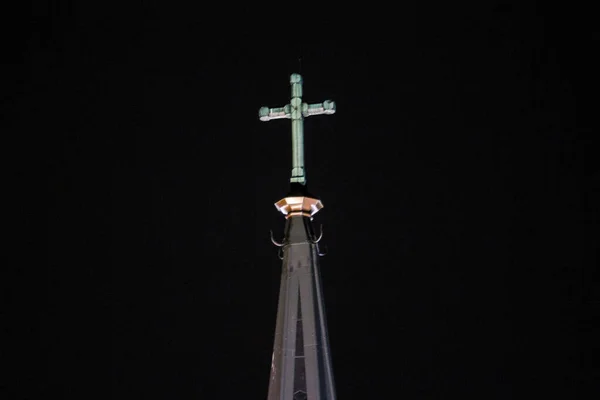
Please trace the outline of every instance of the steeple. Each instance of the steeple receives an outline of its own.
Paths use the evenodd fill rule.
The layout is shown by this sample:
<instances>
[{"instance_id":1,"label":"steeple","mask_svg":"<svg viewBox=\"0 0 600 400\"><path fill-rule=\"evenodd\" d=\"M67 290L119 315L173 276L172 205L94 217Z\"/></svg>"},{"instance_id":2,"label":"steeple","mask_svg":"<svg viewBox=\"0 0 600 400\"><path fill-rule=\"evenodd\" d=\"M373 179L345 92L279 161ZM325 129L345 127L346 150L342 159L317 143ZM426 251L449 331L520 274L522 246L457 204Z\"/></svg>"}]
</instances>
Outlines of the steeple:
<instances>
[{"instance_id":1,"label":"steeple","mask_svg":"<svg viewBox=\"0 0 600 400\"><path fill-rule=\"evenodd\" d=\"M331 101L310 105L302 102L302 78L298 73L290 76L291 98L290 104L277 108L262 107L258 112L262 121L284 118L292 119L292 159L291 190L287 196L275 204L276 208L286 216L285 234L283 243L274 243L282 248L283 260L276 327L268 394L268 400L335 400L335 393L319 266L320 253L318 244L322 235L316 236L312 226L312 218L323 206L321 201L307 192L304 162L303 119L308 116L335 113L335 103Z\"/></svg>"}]
</instances>

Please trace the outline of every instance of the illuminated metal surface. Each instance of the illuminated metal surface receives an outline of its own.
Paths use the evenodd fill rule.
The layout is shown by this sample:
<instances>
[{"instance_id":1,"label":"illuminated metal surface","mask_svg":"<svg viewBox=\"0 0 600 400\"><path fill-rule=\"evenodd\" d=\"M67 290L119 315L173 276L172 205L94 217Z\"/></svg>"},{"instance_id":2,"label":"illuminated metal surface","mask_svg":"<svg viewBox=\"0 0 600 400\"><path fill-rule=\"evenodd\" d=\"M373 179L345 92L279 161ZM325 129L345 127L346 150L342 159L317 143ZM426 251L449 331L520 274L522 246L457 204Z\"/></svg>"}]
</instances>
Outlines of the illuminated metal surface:
<instances>
[{"instance_id":1,"label":"illuminated metal surface","mask_svg":"<svg viewBox=\"0 0 600 400\"><path fill-rule=\"evenodd\" d=\"M267 121L285 118L292 120L292 175L290 181L293 183L306 184L306 176L304 166L303 118L310 116L335 113L336 107L333 101L327 100L322 103L312 104L302 103L302 77L298 74L292 74L290 78L291 90L291 103L283 107L276 108L262 107L259 111L259 116L261 121Z\"/></svg>"},{"instance_id":2,"label":"illuminated metal surface","mask_svg":"<svg viewBox=\"0 0 600 400\"><path fill-rule=\"evenodd\" d=\"M283 262L274 345L268 393L268 400L335 400L335 392L329 348L319 265L320 252L318 243L322 235L316 238L312 225L312 218L323 206L320 200L307 192L304 164L303 118L312 115L335 113L335 103L328 101L318 104L309 105L301 102L302 92L302 77L297 74L292 74L290 80L292 91L292 98L290 104L280 108L261 108L259 112L260 119L264 121L287 118L292 120L292 143L293 163L290 194L275 204L276 208L286 216L285 235L283 242L279 243L271 237L272 242L281 249Z\"/></svg>"},{"instance_id":3,"label":"illuminated metal surface","mask_svg":"<svg viewBox=\"0 0 600 400\"><path fill-rule=\"evenodd\" d=\"M295 215L287 219L283 247L283 262L276 327L268 396L268 400L335 400L335 393L327 331L323 297L319 267L319 254L318 241L313 229L310 217Z\"/></svg>"},{"instance_id":4,"label":"illuminated metal surface","mask_svg":"<svg viewBox=\"0 0 600 400\"><path fill-rule=\"evenodd\" d=\"M311 217L324 207L320 200L305 196L291 196L283 199L276 203L275 204L276 208L288 218L294 215L303 215Z\"/></svg>"}]
</instances>

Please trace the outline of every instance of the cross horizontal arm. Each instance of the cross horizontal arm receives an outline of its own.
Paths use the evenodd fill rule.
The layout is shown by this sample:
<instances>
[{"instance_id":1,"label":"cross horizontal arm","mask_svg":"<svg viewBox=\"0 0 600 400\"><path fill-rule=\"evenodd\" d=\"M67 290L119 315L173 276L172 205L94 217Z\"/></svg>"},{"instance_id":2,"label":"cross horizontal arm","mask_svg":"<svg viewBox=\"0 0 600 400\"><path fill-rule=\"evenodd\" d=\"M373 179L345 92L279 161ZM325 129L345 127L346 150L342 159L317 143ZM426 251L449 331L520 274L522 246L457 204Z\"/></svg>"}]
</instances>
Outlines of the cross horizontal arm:
<instances>
[{"instance_id":1,"label":"cross horizontal arm","mask_svg":"<svg viewBox=\"0 0 600 400\"><path fill-rule=\"evenodd\" d=\"M322 103L314 104L309 105L305 103L302 104L302 113L304 117L315 115L330 114L334 114L336 110L335 102L327 100Z\"/></svg>"},{"instance_id":2,"label":"cross horizontal arm","mask_svg":"<svg viewBox=\"0 0 600 400\"><path fill-rule=\"evenodd\" d=\"M290 105L286 105L285 107L273 108L264 107L260 108L259 112L259 116L261 121L269 121L271 120L287 118L287 119L291 118L291 109Z\"/></svg>"},{"instance_id":3,"label":"cross horizontal arm","mask_svg":"<svg viewBox=\"0 0 600 400\"><path fill-rule=\"evenodd\" d=\"M322 103L312 104L302 103L302 116L307 117L315 115L334 114L336 110L335 102L327 100ZM259 116L261 121L268 121L278 119L290 119L292 115L290 104L283 107L274 108L262 107L259 111Z\"/></svg>"}]
</instances>

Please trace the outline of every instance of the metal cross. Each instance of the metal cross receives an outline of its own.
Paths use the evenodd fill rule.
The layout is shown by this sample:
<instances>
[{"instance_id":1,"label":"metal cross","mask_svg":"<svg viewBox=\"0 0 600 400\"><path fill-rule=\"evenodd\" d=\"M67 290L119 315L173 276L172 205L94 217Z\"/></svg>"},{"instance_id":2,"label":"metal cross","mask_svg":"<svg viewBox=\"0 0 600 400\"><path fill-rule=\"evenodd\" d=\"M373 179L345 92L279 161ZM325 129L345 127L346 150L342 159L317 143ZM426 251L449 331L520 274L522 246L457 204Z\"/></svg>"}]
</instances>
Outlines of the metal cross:
<instances>
[{"instance_id":1,"label":"metal cross","mask_svg":"<svg viewBox=\"0 0 600 400\"><path fill-rule=\"evenodd\" d=\"M336 107L333 101L327 100L322 103L312 104L302 103L302 77L298 74L292 74L290 77L291 91L291 103L283 107L276 108L262 107L259 111L259 116L261 121L267 121L285 118L292 120L292 175L290 181L294 183L306 184L306 176L304 170L304 153L303 130L303 119L312 115L331 114L335 113Z\"/></svg>"}]
</instances>

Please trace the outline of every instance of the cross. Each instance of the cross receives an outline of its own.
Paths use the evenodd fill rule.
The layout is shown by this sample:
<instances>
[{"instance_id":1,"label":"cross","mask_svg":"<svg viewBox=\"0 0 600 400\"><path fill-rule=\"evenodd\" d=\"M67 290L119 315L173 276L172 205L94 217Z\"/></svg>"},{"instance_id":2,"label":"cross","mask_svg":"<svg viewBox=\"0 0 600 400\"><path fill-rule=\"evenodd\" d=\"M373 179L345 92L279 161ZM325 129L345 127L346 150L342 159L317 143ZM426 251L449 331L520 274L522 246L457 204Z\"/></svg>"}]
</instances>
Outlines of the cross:
<instances>
[{"instance_id":1,"label":"cross","mask_svg":"<svg viewBox=\"0 0 600 400\"><path fill-rule=\"evenodd\" d=\"M311 116L325 114L334 114L336 109L334 101L327 100L322 103L312 104L302 103L302 77L298 74L293 73L290 77L291 91L291 102L283 107L275 108L263 107L259 109L259 116L261 121L267 121L285 118L292 120L292 175L290 181L292 183L306 184L306 176L304 170L304 152L303 129L303 118Z\"/></svg>"}]
</instances>

